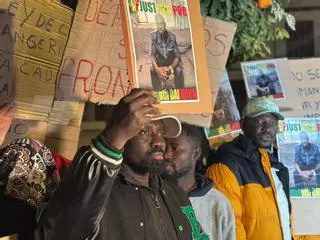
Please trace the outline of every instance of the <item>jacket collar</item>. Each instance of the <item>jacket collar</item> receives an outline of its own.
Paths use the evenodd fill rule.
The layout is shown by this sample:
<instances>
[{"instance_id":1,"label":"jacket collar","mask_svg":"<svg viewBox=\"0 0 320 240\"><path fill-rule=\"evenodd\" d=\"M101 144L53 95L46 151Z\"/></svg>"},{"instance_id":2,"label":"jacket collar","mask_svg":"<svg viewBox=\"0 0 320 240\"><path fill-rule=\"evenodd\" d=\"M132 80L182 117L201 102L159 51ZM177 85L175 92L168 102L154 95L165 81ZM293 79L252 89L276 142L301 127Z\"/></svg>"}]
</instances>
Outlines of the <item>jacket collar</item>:
<instances>
[{"instance_id":1,"label":"jacket collar","mask_svg":"<svg viewBox=\"0 0 320 240\"><path fill-rule=\"evenodd\" d=\"M240 155L250 161L255 162L254 154L260 154L258 148L254 146L252 140L244 135L240 135L235 141L236 146L242 150L243 151L238 151L234 149L233 153ZM278 157L278 149L273 147L272 151L267 151L270 160L271 166L272 167L280 170L285 169L285 166L281 163L279 162Z\"/></svg>"},{"instance_id":2,"label":"jacket collar","mask_svg":"<svg viewBox=\"0 0 320 240\"><path fill-rule=\"evenodd\" d=\"M141 182L137 179L132 176L130 168L127 164L123 163L121 166L121 168L118 176L123 182L129 185L139 186L143 186ZM155 175L150 175L149 178L149 187L153 189L159 189L162 184L161 182L161 178L159 176Z\"/></svg>"},{"instance_id":3,"label":"jacket collar","mask_svg":"<svg viewBox=\"0 0 320 240\"><path fill-rule=\"evenodd\" d=\"M235 146L231 151L235 154L239 155L244 158L250 161L255 161L255 159L256 159L254 155L259 154L258 148L254 146L253 141L248 137L244 135L239 135L235 140L234 142Z\"/></svg>"},{"instance_id":4,"label":"jacket collar","mask_svg":"<svg viewBox=\"0 0 320 240\"><path fill-rule=\"evenodd\" d=\"M213 182L210 179L203 175L199 174L197 174L196 177L197 184L197 188L193 191L188 194L189 197L200 197L205 195L211 190L213 186Z\"/></svg>"},{"instance_id":5,"label":"jacket collar","mask_svg":"<svg viewBox=\"0 0 320 240\"><path fill-rule=\"evenodd\" d=\"M248 137L244 135L239 135L234 141L235 148L231 149L231 152L244 158L252 162L256 162L257 156L258 155L260 155L259 150L253 143L253 141ZM277 149L272 147L272 151L267 151L271 162L278 162L277 155Z\"/></svg>"}]
</instances>

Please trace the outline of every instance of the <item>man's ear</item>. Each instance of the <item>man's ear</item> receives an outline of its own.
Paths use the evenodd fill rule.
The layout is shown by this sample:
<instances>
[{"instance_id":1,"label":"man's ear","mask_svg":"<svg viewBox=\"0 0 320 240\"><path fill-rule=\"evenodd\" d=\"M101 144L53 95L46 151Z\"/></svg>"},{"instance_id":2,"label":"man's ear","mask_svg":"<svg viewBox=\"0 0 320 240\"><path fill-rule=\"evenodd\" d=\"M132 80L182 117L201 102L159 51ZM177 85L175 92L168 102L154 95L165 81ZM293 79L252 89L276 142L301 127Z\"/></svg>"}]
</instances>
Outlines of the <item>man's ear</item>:
<instances>
[{"instance_id":1,"label":"man's ear","mask_svg":"<svg viewBox=\"0 0 320 240\"><path fill-rule=\"evenodd\" d=\"M196 161L200 160L200 158L202 154L202 152L201 147L197 147L193 149L192 158L192 159Z\"/></svg>"}]
</instances>

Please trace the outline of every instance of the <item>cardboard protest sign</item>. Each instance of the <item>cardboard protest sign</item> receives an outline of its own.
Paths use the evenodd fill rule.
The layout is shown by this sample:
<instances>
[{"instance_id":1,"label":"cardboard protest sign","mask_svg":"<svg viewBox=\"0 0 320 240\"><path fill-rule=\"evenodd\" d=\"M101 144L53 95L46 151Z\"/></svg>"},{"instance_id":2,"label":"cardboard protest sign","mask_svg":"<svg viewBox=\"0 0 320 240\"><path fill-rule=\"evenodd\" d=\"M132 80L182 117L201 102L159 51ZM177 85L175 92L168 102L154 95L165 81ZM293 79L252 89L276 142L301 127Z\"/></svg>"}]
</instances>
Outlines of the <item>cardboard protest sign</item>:
<instances>
[{"instance_id":1,"label":"cardboard protest sign","mask_svg":"<svg viewBox=\"0 0 320 240\"><path fill-rule=\"evenodd\" d=\"M284 90L283 89L278 67L275 59L271 59L267 60L258 61L242 62L241 67L243 75L248 97L251 98L267 96L273 97L271 98L275 99L281 99L285 98Z\"/></svg>"},{"instance_id":2,"label":"cardboard protest sign","mask_svg":"<svg viewBox=\"0 0 320 240\"><path fill-rule=\"evenodd\" d=\"M198 1L185 0L174 3L170 0L163 1L160 3L154 0L147 1L122 0L123 12L123 23L128 66L129 79L132 79L136 87L148 88L153 89L162 104L158 106L163 113L195 113L212 112L212 104L210 90L210 84L205 54L203 26L200 10L200 6Z\"/></svg>"},{"instance_id":3,"label":"cardboard protest sign","mask_svg":"<svg viewBox=\"0 0 320 240\"><path fill-rule=\"evenodd\" d=\"M13 141L14 139L27 137L35 139L44 143L49 149L53 150L66 157L72 159L78 148L78 142L80 133L80 129L84 108L84 103L63 101L65 102L55 101L52 108L50 110L50 114L45 121L41 121L21 119L15 119L12 124L5 139L4 146Z\"/></svg>"},{"instance_id":4,"label":"cardboard protest sign","mask_svg":"<svg viewBox=\"0 0 320 240\"><path fill-rule=\"evenodd\" d=\"M112 104L116 104L121 97L125 95L130 91L132 86L128 79L124 41L121 21L120 0L109 1L99 0L93 1L79 0L75 14L73 23L70 35L59 74L57 85L56 98L59 100L73 100L97 102Z\"/></svg>"},{"instance_id":5,"label":"cardboard protest sign","mask_svg":"<svg viewBox=\"0 0 320 240\"><path fill-rule=\"evenodd\" d=\"M291 198L292 212L292 220L293 230L295 235L295 239L300 240L318 240L320 232L319 228L320 214L319 216L320 210L319 198ZM315 236L309 236L313 234Z\"/></svg>"},{"instance_id":6,"label":"cardboard protest sign","mask_svg":"<svg viewBox=\"0 0 320 240\"><path fill-rule=\"evenodd\" d=\"M291 73L291 76L283 79L283 82L286 94L286 100L279 101L280 108L284 110L284 114L288 117L296 117L319 118L320 116L320 58L310 58L312 59L290 60L288 61Z\"/></svg>"},{"instance_id":7,"label":"cardboard protest sign","mask_svg":"<svg viewBox=\"0 0 320 240\"><path fill-rule=\"evenodd\" d=\"M314 119L292 118L288 118L280 124L277 140L279 149L279 160L288 167L290 176L290 196L295 198L316 197L320 197L320 153L319 149L320 145L320 120Z\"/></svg>"},{"instance_id":8,"label":"cardboard protest sign","mask_svg":"<svg viewBox=\"0 0 320 240\"><path fill-rule=\"evenodd\" d=\"M240 131L240 115L236 103L231 86L227 71L225 71L221 79L221 84L217 96L212 120L210 128L206 128L206 132L208 139L213 138L219 136L228 134L235 131Z\"/></svg>"},{"instance_id":9,"label":"cardboard protest sign","mask_svg":"<svg viewBox=\"0 0 320 240\"><path fill-rule=\"evenodd\" d=\"M41 1L31 0L27 1L17 0L4 0L0 2L0 101L7 99L14 99L17 107L16 116L23 118L26 116L29 118L38 119L48 115L54 96L56 78L67 40L72 17L72 10L67 8L62 4L57 1L53 1L45 0Z\"/></svg>"},{"instance_id":10,"label":"cardboard protest sign","mask_svg":"<svg viewBox=\"0 0 320 240\"><path fill-rule=\"evenodd\" d=\"M42 142L44 142L46 134L47 126L47 122L41 121L31 120L15 119L11 125L8 132L4 142L2 146L4 146L8 144L14 140L18 138L22 138L27 137L33 138Z\"/></svg>"},{"instance_id":11,"label":"cardboard protest sign","mask_svg":"<svg viewBox=\"0 0 320 240\"><path fill-rule=\"evenodd\" d=\"M78 149L78 144L81 128L80 128L84 110L85 103L65 101L55 101L53 107L50 112L48 125L46 133L45 143L50 149L55 151L61 155L71 160L72 160L75 154Z\"/></svg>"},{"instance_id":12,"label":"cardboard protest sign","mask_svg":"<svg viewBox=\"0 0 320 240\"><path fill-rule=\"evenodd\" d=\"M212 18L206 17L203 18L205 41L206 55L208 68L211 87L212 103L215 107L215 102L218 91L220 86L220 82L223 75L231 46L236 29L236 24L223 21ZM210 127L212 120L212 116L211 112L206 114L195 114L191 115L185 114L179 114L178 116L181 120L190 124L193 124L208 128Z\"/></svg>"}]
</instances>

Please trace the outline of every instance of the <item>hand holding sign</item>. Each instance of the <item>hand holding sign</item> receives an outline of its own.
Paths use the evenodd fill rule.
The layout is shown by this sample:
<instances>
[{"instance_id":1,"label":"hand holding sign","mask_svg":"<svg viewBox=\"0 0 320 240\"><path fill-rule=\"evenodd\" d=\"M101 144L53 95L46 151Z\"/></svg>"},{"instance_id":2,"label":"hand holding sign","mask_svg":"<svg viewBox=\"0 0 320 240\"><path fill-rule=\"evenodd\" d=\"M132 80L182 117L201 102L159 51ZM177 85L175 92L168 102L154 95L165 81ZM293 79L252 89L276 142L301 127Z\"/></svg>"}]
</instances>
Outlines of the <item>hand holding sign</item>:
<instances>
[{"instance_id":1,"label":"hand holding sign","mask_svg":"<svg viewBox=\"0 0 320 240\"><path fill-rule=\"evenodd\" d=\"M0 144L1 146L5 139L5 138L13 120L14 114L14 108L12 104L8 103L3 105L0 108Z\"/></svg>"}]
</instances>

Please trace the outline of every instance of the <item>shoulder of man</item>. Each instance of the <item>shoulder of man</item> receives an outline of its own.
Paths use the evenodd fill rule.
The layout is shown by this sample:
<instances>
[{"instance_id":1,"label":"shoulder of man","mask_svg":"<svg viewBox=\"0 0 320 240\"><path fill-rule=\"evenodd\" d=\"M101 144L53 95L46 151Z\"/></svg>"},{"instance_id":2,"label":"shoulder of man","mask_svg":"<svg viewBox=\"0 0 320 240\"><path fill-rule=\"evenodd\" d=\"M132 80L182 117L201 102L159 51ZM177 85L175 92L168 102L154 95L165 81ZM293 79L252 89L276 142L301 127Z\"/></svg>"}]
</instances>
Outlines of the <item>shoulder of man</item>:
<instances>
[{"instance_id":1,"label":"shoulder of man","mask_svg":"<svg viewBox=\"0 0 320 240\"><path fill-rule=\"evenodd\" d=\"M251 159L259 156L258 152L256 153L249 153L246 151L251 151L247 145L245 149L243 145L247 144L245 139L243 137L239 136L231 142L221 145L210 161L213 165L208 168L207 175L210 176L210 171L221 171L225 168L220 168L218 164L225 166L228 169L235 175L240 183L242 178L240 173L240 169L245 170L246 168L245 166L249 163Z\"/></svg>"},{"instance_id":2,"label":"shoulder of man","mask_svg":"<svg viewBox=\"0 0 320 240\"><path fill-rule=\"evenodd\" d=\"M189 203L189 199L186 193L180 188L175 184L165 179L162 179L163 189L164 190L165 190L164 194L167 194L166 191L170 191L171 193L177 197L178 197L179 201L181 201L181 203Z\"/></svg>"},{"instance_id":3,"label":"shoulder of man","mask_svg":"<svg viewBox=\"0 0 320 240\"><path fill-rule=\"evenodd\" d=\"M157 35L157 31L155 30L156 31L152 31L151 34L151 39L154 40L155 40Z\"/></svg>"},{"instance_id":4,"label":"shoulder of man","mask_svg":"<svg viewBox=\"0 0 320 240\"><path fill-rule=\"evenodd\" d=\"M231 161L232 162L242 156L244 157L246 154L244 150L239 143L239 138L237 138L232 141L221 145L216 152L213 157L213 163L227 163Z\"/></svg>"},{"instance_id":5,"label":"shoulder of man","mask_svg":"<svg viewBox=\"0 0 320 240\"><path fill-rule=\"evenodd\" d=\"M211 191L210 192L210 199L211 197L213 202L212 206L213 210L217 213L215 214L221 214L224 216L230 215L231 212L233 215L233 209L231 204L228 199L224 194L213 187Z\"/></svg>"},{"instance_id":6,"label":"shoulder of man","mask_svg":"<svg viewBox=\"0 0 320 240\"><path fill-rule=\"evenodd\" d=\"M297 145L295 145L295 150L298 151L301 147L303 145L299 144Z\"/></svg>"},{"instance_id":7,"label":"shoulder of man","mask_svg":"<svg viewBox=\"0 0 320 240\"><path fill-rule=\"evenodd\" d=\"M173 32L169 31L168 32L168 36L170 40L176 40L176 36Z\"/></svg>"}]
</instances>

